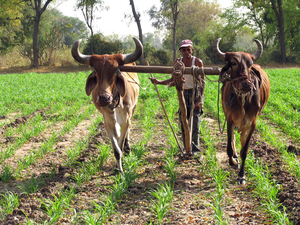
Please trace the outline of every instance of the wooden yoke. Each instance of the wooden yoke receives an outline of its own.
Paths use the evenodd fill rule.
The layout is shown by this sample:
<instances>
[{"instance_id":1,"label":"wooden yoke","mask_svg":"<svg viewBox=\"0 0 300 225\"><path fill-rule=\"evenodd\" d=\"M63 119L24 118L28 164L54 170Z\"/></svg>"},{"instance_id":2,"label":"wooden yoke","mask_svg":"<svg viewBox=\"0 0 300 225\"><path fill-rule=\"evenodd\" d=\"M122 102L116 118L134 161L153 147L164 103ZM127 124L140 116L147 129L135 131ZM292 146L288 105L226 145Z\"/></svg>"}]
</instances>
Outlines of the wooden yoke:
<instances>
[{"instance_id":1,"label":"wooden yoke","mask_svg":"<svg viewBox=\"0 0 300 225\"><path fill-rule=\"evenodd\" d=\"M119 66L120 71L126 72L145 73L155 73L172 74L173 70L173 67L161 66L142 66L138 65L136 66ZM219 67L204 67L203 70L199 68L199 71L196 71L196 74L201 74L204 72L205 75L219 75L221 70ZM192 67L185 67L184 69L184 73L182 74L191 74L192 76Z\"/></svg>"},{"instance_id":2,"label":"wooden yoke","mask_svg":"<svg viewBox=\"0 0 300 225\"><path fill-rule=\"evenodd\" d=\"M177 61L175 65L173 66L173 70L172 77L175 84L176 89L179 102L179 106L180 108L182 125L184 129L185 139L185 144L186 154L188 155L192 155L191 136L190 128L188 124L187 115L187 110L185 101L183 93L183 87L184 79L183 75L185 68L183 62Z\"/></svg>"}]
</instances>

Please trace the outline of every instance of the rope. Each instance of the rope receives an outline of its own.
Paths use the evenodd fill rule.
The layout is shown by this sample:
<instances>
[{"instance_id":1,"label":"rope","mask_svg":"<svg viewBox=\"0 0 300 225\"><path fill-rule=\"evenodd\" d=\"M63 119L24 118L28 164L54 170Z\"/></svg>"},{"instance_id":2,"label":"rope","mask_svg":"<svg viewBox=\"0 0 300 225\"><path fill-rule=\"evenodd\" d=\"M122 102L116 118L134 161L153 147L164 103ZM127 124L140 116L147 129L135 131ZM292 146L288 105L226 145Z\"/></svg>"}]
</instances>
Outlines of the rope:
<instances>
[{"instance_id":1,"label":"rope","mask_svg":"<svg viewBox=\"0 0 300 225\"><path fill-rule=\"evenodd\" d=\"M223 124L223 129L221 129L220 116L219 102L220 90L220 83L222 82L218 82L218 96L217 100L218 116L218 120L219 130L222 135L224 131L227 118L228 110L228 105L226 106L227 110L225 117L224 126Z\"/></svg>"},{"instance_id":2,"label":"rope","mask_svg":"<svg viewBox=\"0 0 300 225\"><path fill-rule=\"evenodd\" d=\"M126 72L128 75L132 80L128 80L128 82L134 83L138 85L142 90L146 90L151 83L151 81L148 82L146 86L147 87L142 87L138 82L134 80L130 74L131 73ZM165 76L155 77L157 78L161 78L166 77L171 75L163 75Z\"/></svg>"}]
</instances>

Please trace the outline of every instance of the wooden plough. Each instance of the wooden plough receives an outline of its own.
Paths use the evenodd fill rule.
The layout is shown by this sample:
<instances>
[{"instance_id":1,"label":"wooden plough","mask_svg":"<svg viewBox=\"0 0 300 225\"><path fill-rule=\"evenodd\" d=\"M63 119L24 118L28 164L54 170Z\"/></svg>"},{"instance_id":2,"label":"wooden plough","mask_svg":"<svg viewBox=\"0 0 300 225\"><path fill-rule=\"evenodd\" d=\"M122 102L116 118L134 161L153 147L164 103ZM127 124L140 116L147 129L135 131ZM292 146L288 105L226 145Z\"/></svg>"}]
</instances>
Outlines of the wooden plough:
<instances>
[{"instance_id":1,"label":"wooden plough","mask_svg":"<svg viewBox=\"0 0 300 225\"><path fill-rule=\"evenodd\" d=\"M192 155L191 131L192 129L188 124L186 107L185 100L183 96L182 82L178 82L178 79L175 83L175 87L176 87L179 105L181 112L181 116L182 124L184 129L185 137L185 143L186 155ZM125 72L148 73L155 73L172 74L176 70L172 67L160 66L119 66L120 70ZM190 74L195 77L203 74L208 75L219 75L220 71L220 67L186 67L181 70L182 74ZM168 121L182 154L183 156L183 152L178 140L164 109L164 111ZM160 100L163 108L164 108L161 99ZM159 97L159 95L157 88L156 89Z\"/></svg>"}]
</instances>

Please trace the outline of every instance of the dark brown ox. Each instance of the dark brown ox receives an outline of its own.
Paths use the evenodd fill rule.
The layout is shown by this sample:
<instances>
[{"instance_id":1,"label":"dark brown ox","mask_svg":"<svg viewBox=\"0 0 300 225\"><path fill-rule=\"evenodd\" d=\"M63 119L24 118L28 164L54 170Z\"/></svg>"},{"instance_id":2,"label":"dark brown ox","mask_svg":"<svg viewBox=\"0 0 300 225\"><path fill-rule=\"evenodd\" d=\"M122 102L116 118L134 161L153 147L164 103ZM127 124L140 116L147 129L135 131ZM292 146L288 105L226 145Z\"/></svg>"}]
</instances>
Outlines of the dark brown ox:
<instances>
[{"instance_id":1,"label":"dark brown ox","mask_svg":"<svg viewBox=\"0 0 300 225\"><path fill-rule=\"evenodd\" d=\"M119 170L123 173L122 162L122 150L130 150L129 141L129 136L131 121L138 99L139 90L138 83L139 81L136 73L124 73L119 70L117 66L126 64L135 65L135 61L139 59L143 51L143 47L139 39L133 38L135 42L136 48L134 52L130 54L100 55L83 55L78 50L81 40L75 42L72 48L72 55L77 62L92 66L95 71L87 77L86 86L86 94L89 96L92 92L92 97L94 104L99 111L99 112L103 114L105 127L113 147L115 156Z\"/></svg>"},{"instance_id":2,"label":"dark brown ox","mask_svg":"<svg viewBox=\"0 0 300 225\"><path fill-rule=\"evenodd\" d=\"M246 184L245 171L244 173L246 159L248 152L249 143L256 127L256 121L259 114L263 109L267 102L270 91L270 83L267 75L258 64L252 63L261 56L263 49L262 45L258 40L254 39L258 47L257 51L253 54L242 52L228 52L224 53L219 50L219 44L221 37L215 41L213 50L216 56L227 63L222 69L220 75L220 79L223 84L221 93L222 97L222 105L227 123L227 152L229 159L229 164L232 166L238 167L238 158L235 147L235 141L234 128L238 128L238 132L240 132L241 149L240 153L241 161L241 165L238 177L238 184Z\"/></svg>"}]
</instances>

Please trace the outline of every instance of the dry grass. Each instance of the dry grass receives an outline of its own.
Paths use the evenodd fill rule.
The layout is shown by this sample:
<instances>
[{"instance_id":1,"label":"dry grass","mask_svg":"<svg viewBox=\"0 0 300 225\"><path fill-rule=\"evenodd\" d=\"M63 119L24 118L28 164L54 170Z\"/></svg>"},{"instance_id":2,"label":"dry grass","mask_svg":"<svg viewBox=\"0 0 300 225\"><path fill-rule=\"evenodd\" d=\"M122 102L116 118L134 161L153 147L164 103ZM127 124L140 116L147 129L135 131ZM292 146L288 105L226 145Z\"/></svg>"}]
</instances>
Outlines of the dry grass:
<instances>
[{"instance_id":1,"label":"dry grass","mask_svg":"<svg viewBox=\"0 0 300 225\"><path fill-rule=\"evenodd\" d=\"M40 66L39 69L32 68L30 60L21 56L17 47L13 49L13 51L5 55L0 55L0 74L19 73L35 72L44 73L49 73L58 72L65 73L70 72L85 71L90 70L90 67L81 65L74 60L71 54L71 48L63 46L60 50L56 52L54 57L50 66ZM285 63L287 64L270 63L266 64L261 64L263 69L288 68L300 68L300 64ZM217 66L222 69L225 63L224 64L216 65L208 64L204 64L205 67L212 67Z\"/></svg>"},{"instance_id":2,"label":"dry grass","mask_svg":"<svg viewBox=\"0 0 300 225\"><path fill-rule=\"evenodd\" d=\"M41 66L37 69L31 67L31 63L29 59L22 57L19 53L19 49L14 47L13 51L5 55L0 55L0 74L21 73L35 72L42 73L51 73L56 72L63 73L83 71L91 70L89 66L81 65L74 60L71 54L71 49L64 46L61 50L57 51L54 57L53 56L53 61L51 66Z\"/></svg>"},{"instance_id":3,"label":"dry grass","mask_svg":"<svg viewBox=\"0 0 300 225\"><path fill-rule=\"evenodd\" d=\"M0 68L18 67L29 66L30 64L30 60L26 58L24 58L19 54L19 50L18 48L14 48L13 51L5 55L0 55Z\"/></svg>"}]
</instances>

